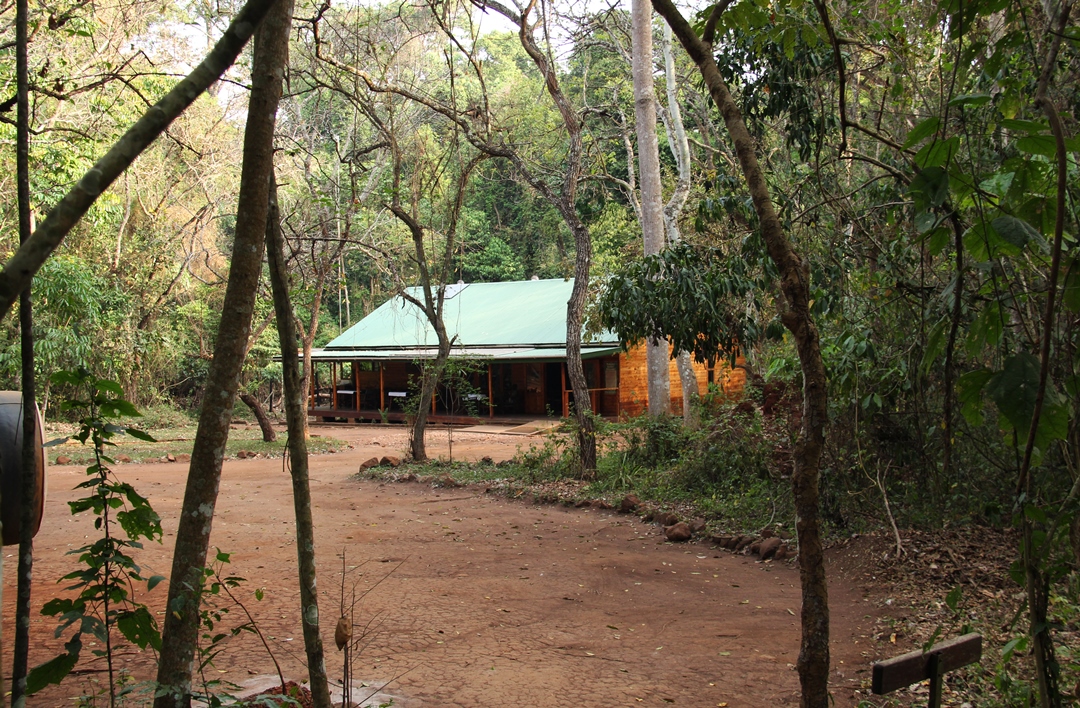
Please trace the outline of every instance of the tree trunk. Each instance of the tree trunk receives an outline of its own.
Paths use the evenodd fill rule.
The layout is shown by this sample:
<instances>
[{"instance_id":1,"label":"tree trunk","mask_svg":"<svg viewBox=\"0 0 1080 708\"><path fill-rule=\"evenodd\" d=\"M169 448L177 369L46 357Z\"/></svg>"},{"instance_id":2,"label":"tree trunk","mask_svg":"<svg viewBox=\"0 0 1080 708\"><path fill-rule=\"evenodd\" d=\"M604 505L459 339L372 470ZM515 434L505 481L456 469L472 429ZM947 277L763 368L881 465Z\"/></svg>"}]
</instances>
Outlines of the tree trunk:
<instances>
[{"instance_id":1,"label":"tree trunk","mask_svg":"<svg viewBox=\"0 0 1080 708\"><path fill-rule=\"evenodd\" d=\"M313 341L305 337L302 342L302 359L300 388L306 412L309 405L314 373L312 355ZM308 418L305 413L304 422L304 433L305 439L309 436L308 423Z\"/></svg>"},{"instance_id":2,"label":"tree trunk","mask_svg":"<svg viewBox=\"0 0 1080 708\"><path fill-rule=\"evenodd\" d=\"M665 247L662 205L662 194L656 116L656 98L653 74L652 7L648 0L632 0L632 70L640 191L640 218L643 235L644 256L655 255ZM650 338L646 342L646 356L648 411L650 415L671 414L669 348L666 340Z\"/></svg>"},{"instance_id":3,"label":"tree trunk","mask_svg":"<svg viewBox=\"0 0 1080 708\"><path fill-rule=\"evenodd\" d=\"M690 352L680 351L676 357L683 398L682 409L684 424L692 428L697 428L700 422L694 407L695 400L699 397L699 387Z\"/></svg>"},{"instance_id":4,"label":"tree trunk","mask_svg":"<svg viewBox=\"0 0 1080 708\"><path fill-rule=\"evenodd\" d=\"M450 354L451 342L445 331L441 317L437 317L437 326L439 345L437 356L435 360L425 365L423 369L420 397L417 410L410 433L410 451L414 461L427 461L425 432L435 391Z\"/></svg>"},{"instance_id":5,"label":"tree trunk","mask_svg":"<svg viewBox=\"0 0 1080 708\"><path fill-rule=\"evenodd\" d=\"M173 121L231 66L261 20L269 10L275 0L248 0L202 63L143 115L49 212L31 236L8 261L0 273L0 317L5 315L42 265L101 194Z\"/></svg>"},{"instance_id":6,"label":"tree trunk","mask_svg":"<svg viewBox=\"0 0 1080 708\"><path fill-rule=\"evenodd\" d=\"M270 421L257 398L253 395L248 393L239 394L241 400L255 415L261 429L263 442L276 442L277 436Z\"/></svg>"},{"instance_id":7,"label":"tree trunk","mask_svg":"<svg viewBox=\"0 0 1080 708\"><path fill-rule=\"evenodd\" d=\"M32 501L37 493L38 455L36 429L36 384L31 291L29 282L20 295L20 325L23 405L20 500L20 523L14 647L11 686L12 706L24 707L30 643L30 627L34 522L38 507ZM18 221L20 244L31 237L31 216L29 170L29 123L30 119L28 85L28 0L16 0L17 113L16 119L17 195ZM0 697L4 691L0 680Z\"/></svg>"},{"instance_id":8,"label":"tree trunk","mask_svg":"<svg viewBox=\"0 0 1080 708\"><path fill-rule=\"evenodd\" d=\"M562 91L552 64L536 44L528 18L528 12L535 8L535 3L530 3L525 12L517 19L519 27L519 40L545 80L545 87L560 113L569 138L569 146L561 190L557 198L553 202L570 229L575 243L575 280L567 310L567 369L574 396L574 411L578 426L579 457L583 475L590 478L595 473L597 458L595 424L580 351L583 320L591 267L592 247L589 231L576 212L576 190L582 174L582 126L579 117ZM496 8L496 3L490 3L491 7Z\"/></svg>"},{"instance_id":9,"label":"tree trunk","mask_svg":"<svg viewBox=\"0 0 1080 708\"><path fill-rule=\"evenodd\" d=\"M281 232L275 182L272 177L266 236L270 277L282 357L285 408L289 434L288 439L289 470L292 478L301 604L301 614L310 685L315 708L331 708L324 653L320 633L317 595L314 535L306 437L306 397L302 388L294 312L289 293L284 253L284 239Z\"/></svg>"},{"instance_id":10,"label":"tree trunk","mask_svg":"<svg viewBox=\"0 0 1080 708\"><path fill-rule=\"evenodd\" d=\"M668 138L668 143L677 167L677 180L675 189L663 209L664 224L667 244L675 244L682 240L677 221L688 197L691 184L690 176L691 156L687 137L676 90L678 84L674 66L671 27L664 23L661 51L664 60L667 107L667 116L664 121ZM682 411L684 424L695 429L699 423L694 407L694 403L699 394L699 387L690 354L684 350L676 354L676 359L682 392Z\"/></svg>"},{"instance_id":11,"label":"tree trunk","mask_svg":"<svg viewBox=\"0 0 1080 708\"><path fill-rule=\"evenodd\" d=\"M1020 508L1022 532L1022 560L1025 572L1029 625L1032 638L1040 705L1044 708L1058 708L1064 703L1060 688L1060 667L1057 660L1048 612L1051 584L1050 553L1045 549L1051 544L1045 527L1038 529L1036 519L1027 513L1027 505L1035 504L1032 467L1035 442L1049 384L1058 283L1061 271L1069 170L1065 130L1057 108L1047 94L1055 72L1062 37L1066 34L1072 3L1062 3L1058 16L1054 18L1034 101L1035 106L1046 114L1055 141L1057 170L1054 237L1041 335L1039 380L1019 474L1017 489L1017 504ZM1043 540L1036 541L1036 532L1043 536Z\"/></svg>"},{"instance_id":12,"label":"tree trunk","mask_svg":"<svg viewBox=\"0 0 1080 708\"><path fill-rule=\"evenodd\" d=\"M291 1L279 0L258 30L253 57L252 80L237 212L236 232L228 282L213 358L210 365L176 539L157 679L156 708L173 708L190 706L192 669L199 627L199 598L231 416L249 336L262 263L272 169L274 128L288 46L288 28L291 16Z\"/></svg>"},{"instance_id":13,"label":"tree trunk","mask_svg":"<svg viewBox=\"0 0 1080 708\"><path fill-rule=\"evenodd\" d=\"M755 155L755 144L746 127L745 122L713 59L710 46L697 35L670 0L653 0L654 7L665 19L698 68L729 132L756 211L767 250L779 272L784 299L782 321L794 337L803 374L803 423L795 445L793 483L799 545L800 574L802 589L802 642L797 666L802 689L801 706L805 708L827 708L829 704L828 685L829 657L829 613L819 510L819 487L820 461L827 419L826 380L818 333L810 313L809 266L793 249L773 206L764 173Z\"/></svg>"},{"instance_id":14,"label":"tree trunk","mask_svg":"<svg viewBox=\"0 0 1080 708\"><path fill-rule=\"evenodd\" d=\"M586 232L583 245L579 242L575 262L575 281L568 305L566 350L567 356L567 368L574 397L574 412L578 428L579 459L583 476L589 478L595 475L597 459L596 430L581 355L581 334L588 281L589 266L591 262L591 243Z\"/></svg>"}]
</instances>

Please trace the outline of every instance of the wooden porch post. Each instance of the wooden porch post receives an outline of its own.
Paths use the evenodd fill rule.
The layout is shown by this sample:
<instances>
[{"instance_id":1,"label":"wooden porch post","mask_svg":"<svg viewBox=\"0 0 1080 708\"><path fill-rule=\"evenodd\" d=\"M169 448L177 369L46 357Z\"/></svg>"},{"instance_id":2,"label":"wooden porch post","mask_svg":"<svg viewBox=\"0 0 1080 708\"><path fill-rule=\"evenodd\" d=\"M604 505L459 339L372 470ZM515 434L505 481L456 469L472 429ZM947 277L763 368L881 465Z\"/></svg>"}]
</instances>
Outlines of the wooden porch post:
<instances>
[{"instance_id":1,"label":"wooden porch post","mask_svg":"<svg viewBox=\"0 0 1080 708\"><path fill-rule=\"evenodd\" d=\"M358 413L361 408L360 397L359 372L358 361L354 360L352 363L353 381L354 393L354 408Z\"/></svg>"},{"instance_id":2,"label":"wooden porch post","mask_svg":"<svg viewBox=\"0 0 1080 708\"><path fill-rule=\"evenodd\" d=\"M338 363L337 361L331 361L331 408L334 410L338 410L338 382L339 378Z\"/></svg>"},{"instance_id":3,"label":"wooden porch post","mask_svg":"<svg viewBox=\"0 0 1080 708\"><path fill-rule=\"evenodd\" d=\"M488 382L488 398L489 418L493 418L494 414L493 394L492 371L493 366L489 361L487 374Z\"/></svg>"},{"instance_id":4,"label":"wooden porch post","mask_svg":"<svg viewBox=\"0 0 1080 708\"><path fill-rule=\"evenodd\" d=\"M378 408L381 412L385 405L385 394L384 371L383 361L379 361L379 378L380 394Z\"/></svg>"},{"instance_id":5,"label":"wooden porch post","mask_svg":"<svg viewBox=\"0 0 1080 708\"><path fill-rule=\"evenodd\" d=\"M569 417L569 412L568 393L566 389L566 364L565 361L560 369L561 377L561 393L563 406L562 417Z\"/></svg>"}]
</instances>

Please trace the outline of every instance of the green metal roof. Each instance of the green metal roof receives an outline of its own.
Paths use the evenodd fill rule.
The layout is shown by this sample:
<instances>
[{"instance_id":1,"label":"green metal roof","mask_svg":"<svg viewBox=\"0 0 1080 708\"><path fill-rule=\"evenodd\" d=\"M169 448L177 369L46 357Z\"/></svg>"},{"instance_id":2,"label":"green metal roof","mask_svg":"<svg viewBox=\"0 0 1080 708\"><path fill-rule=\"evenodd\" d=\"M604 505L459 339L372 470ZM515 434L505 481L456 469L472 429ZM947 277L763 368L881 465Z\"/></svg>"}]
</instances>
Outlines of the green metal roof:
<instances>
[{"instance_id":1,"label":"green metal roof","mask_svg":"<svg viewBox=\"0 0 1080 708\"><path fill-rule=\"evenodd\" d=\"M477 283L448 286L444 309L444 321L448 334L455 339L455 348L565 347L566 310L573 286L573 280L552 279L495 283ZM326 345L323 352L330 354L335 350L406 350L437 347L437 336L421 310L400 296L396 296ZM617 337L605 331L600 337L600 342L617 346ZM422 300L422 288L408 288L409 295Z\"/></svg>"},{"instance_id":2,"label":"green metal roof","mask_svg":"<svg viewBox=\"0 0 1080 708\"><path fill-rule=\"evenodd\" d=\"M566 359L566 350L562 347L454 347L451 352L451 357L467 359L488 359L496 361L518 361L561 360ZM312 357L313 361L394 360L402 359L409 360L434 359L437 355L437 348L418 348L407 349L312 349ZM587 359L615 354L621 350L618 345L604 345L594 346L582 345L581 350L582 359Z\"/></svg>"}]
</instances>

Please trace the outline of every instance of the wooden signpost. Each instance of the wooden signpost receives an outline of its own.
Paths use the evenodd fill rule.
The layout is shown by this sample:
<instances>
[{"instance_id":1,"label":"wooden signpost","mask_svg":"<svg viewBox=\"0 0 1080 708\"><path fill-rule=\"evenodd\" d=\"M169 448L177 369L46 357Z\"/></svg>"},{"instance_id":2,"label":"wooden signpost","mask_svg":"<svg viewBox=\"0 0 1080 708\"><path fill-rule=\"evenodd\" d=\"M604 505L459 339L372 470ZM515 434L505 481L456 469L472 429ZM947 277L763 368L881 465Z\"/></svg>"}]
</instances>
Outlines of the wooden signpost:
<instances>
[{"instance_id":1,"label":"wooden signpost","mask_svg":"<svg viewBox=\"0 0 1080 708\"><path fill-rule=\"evenodd\" d=\"M948 672L979 661L981 657L982 639L980 634L972 633L934 645L927 651L918 650L874 664L872 676L872 693L883 695L926 679L930 679L930 693L928 708L940 708L941 703L943 676Z\"/></svg>"}]
</instances>

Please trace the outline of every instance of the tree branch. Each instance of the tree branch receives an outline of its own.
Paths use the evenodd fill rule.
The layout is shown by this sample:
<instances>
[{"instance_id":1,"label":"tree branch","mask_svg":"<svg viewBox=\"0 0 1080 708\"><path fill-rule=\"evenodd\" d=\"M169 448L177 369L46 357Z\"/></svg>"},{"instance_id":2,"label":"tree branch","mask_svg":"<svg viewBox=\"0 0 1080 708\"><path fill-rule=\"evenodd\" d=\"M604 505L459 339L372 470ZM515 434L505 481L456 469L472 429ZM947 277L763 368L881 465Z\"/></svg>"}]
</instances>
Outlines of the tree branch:
<instances>
[{"instance_id":1,"label":"tree branch","mask_svg":"<svg viewBox=\"0 0 1080 708\"><path fill-rule=\"evenodd\" d=\"M0 318L8 312L20 293L31 281L34 275L101 194L144 150L234 62L275 0L248 0L204 61L156 104L148 110L82 178L49 213L32 235L7 262L0 274Z\"/></svg>"}]
</instances>

